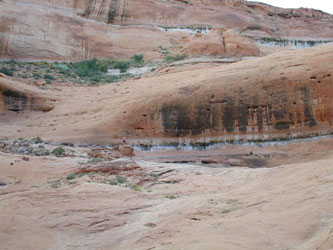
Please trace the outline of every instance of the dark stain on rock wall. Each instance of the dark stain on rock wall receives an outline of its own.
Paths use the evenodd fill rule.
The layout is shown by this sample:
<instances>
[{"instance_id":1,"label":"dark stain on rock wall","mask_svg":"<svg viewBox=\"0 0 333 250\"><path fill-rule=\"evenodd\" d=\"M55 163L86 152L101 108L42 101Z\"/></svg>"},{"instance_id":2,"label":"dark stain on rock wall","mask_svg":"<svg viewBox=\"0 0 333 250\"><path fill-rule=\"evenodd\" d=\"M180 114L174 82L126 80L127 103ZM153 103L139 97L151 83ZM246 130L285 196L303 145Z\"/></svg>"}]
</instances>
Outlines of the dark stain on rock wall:
<instances>
[{"instance_id":1,"label":"dark stain on rock wall","mask_svg":"<svg viewBox=\"0 0 333 250\"><path fill-rule=\"evenodd\" d=\"M2 93L4 101L4 105L6 109L17 112L26 110L27 109L27 105L28 99L26 96L18 94L14 92L8 90Z\"/></svg>"},{"instance_id":2,"label":"dark stain on rock wall","mask_svg":"<svg viewBox=\"0 0 333 250\"><path fill-rule=\"evenodd\" d=\"M314 119L312 107L310 101L311 103L311 96L310 91L307 86L302 86L301 88L303 104L304 112L305 119L304 124L309 127L312 127L317 125L316 120Z\"/></svg>"},{"instance_id":3,"label":"dark stain on rock wall","mask_svg":"<svg viewBox=\"0 0 333 250\"><path fill-rule=\"evenodd\" d=\"M237 108L238 120L239 131L244 132L248 131L247 130L248 122L249 113L249 109L248 105L244 103L241 101L238 106Z\"/></svg>"},{"instance_id":4,"label":"dark stain on rock wall","mask_svg":"<svg viewBox=\"0 0 333 250\"><path fill-rule=\"evenodd\" d=\"M189 113L188 109L184 106L176 104L172 104L170 105L164 105L161 110L162 116L163 125L164 129L164 133L169 135L176 136L183 136L188 135L192 125L190 120Z\"/></svg>"},{"instance_id":5,"label":"dark stain on rock wall","mask_svg":"<svg viewBox=\"0 0 333 250\"><path fill-rule=\"evenodd\" d=\"M211 114L211 110L210 105L206 104L208 105L201 105L197 107L197 111L195 121L194 120L192 131L191 129L192 135L198 135L204 132L204 130L212 128L211 127L210 118Z\"/></svg>"},{"instance_id":6,"label":"dark stain on rock wall","mask_svg":"<svg viewBox=\"0 0 333 250\"><path fill-rule=\"evenodd\" d=\"M112 23L114 20L117 14L118 4L119 0L111 0L111 1L108 14L108 23Z\"/></svg>"},{"instance_id":7,"label":"dark stain on rock wall","mask_svg":"<svg viewBox=\"0 0 333 250\"><path fill-rule=\"evenodd\" d=\"M233 132L234 130L234 126L236 115L235 117L236 113L235 105L233 100L229 98L226 98L226 105L223 112L223 125L227 132Z\"/></svg>"},{"instance_id":8,"label":"dark stain on rock wall","mask_svg":"<svg viewBox=\"0 0 333 250\"><path fill-rule=\"evenodd\" d=\"M303 124L309 127L316 126L317 124L313 114L313 110L311 104L311 93L307 87L302 87L300 92L297 94L303 101L304 116L302 124L298 123L301 114L297 113L292 101L288 98L284 92L276 93L272 95L272 104L263 104L262 97L256 96L243 96L237 92L234 98L230 97L218 98L214 96L214 101L204 101L198 105L187 103L183 103L178 105L166 103L161 110L163 122L164 134L172 136L194 136L202 134L206 132L211 133L221 133L225 131L229 133L236 132L244 133L248 132L248 127L252 126L253 131L261 132L265 126L277 130L289 130L293 124L300 126Z\"/></svg>"}]
</instances>

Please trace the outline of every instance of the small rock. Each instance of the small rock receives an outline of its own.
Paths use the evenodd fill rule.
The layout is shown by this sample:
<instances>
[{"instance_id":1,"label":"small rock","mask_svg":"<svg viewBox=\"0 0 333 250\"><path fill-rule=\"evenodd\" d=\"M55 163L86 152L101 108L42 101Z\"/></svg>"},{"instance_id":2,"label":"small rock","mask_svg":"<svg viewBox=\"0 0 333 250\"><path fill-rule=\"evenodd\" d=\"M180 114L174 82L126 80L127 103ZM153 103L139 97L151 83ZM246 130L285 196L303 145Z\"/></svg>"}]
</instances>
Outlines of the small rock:
<instances>
[{"instance_id":1,"label":"small rock","mask_svg":"<svg viewBox=\"0 0 333 250\"><path fill-rule=\"evenodd\" d=\"M238 159L232 159L232 158L228 160L227 163L228 164L231 166L241 166L242 165L242 161Z\"/></svg>"},{"instance_id":2,"label":"small rock","mask_svg":"<svg viewBox=\"0 0 333 250\"><path fill-rule=\"evenodd\" d=\"M202 164L216 164L217 162L213 160L207 159L206 160L202 160Z\"/></svg>"},{"instance_id":3,"label":"small rock","mask_svg":"<svg viewBox=\"0 0 333 250\"><path fill-rule=\"evenodd\" d=\"M24 156L22 159L25 161L29 161L29 158Z\"/></svg>"},{"instance_id":4,"label":"small rock","mask_svg":"<svg viewBox=\"0 0 333 250\"><path fill-rule=\"evenodd\" d=\"M121 146L119 150L122 155L125 156L130 157L135 156L133 147L129 146Z\"/></svg>"},{"instance_id":5,"label":"small rock","mask_svg":"<svg viewBox=\"0 0 333 250\"><path fill-rule=\"evenodd\" d=\"M144 225L144 226L153 228L157 226L156 225L155 223L147 223L145 224Z\"/></svg>"}]
</instances>

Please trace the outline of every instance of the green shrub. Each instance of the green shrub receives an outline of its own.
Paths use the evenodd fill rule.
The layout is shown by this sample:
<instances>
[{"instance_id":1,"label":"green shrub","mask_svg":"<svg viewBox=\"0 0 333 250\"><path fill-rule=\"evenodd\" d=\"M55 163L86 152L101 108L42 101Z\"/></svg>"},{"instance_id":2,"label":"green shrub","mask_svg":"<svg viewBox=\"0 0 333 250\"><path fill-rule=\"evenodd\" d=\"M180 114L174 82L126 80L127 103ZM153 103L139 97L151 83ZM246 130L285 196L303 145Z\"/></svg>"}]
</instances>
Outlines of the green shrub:
<instances>
[{"instance_id":1,"label":"green shrub","mask_svg":"<svg viewBox=\"0 0 333 250\"><path fill-rule=\"evenodd\" d=\"M105 77L107 78L103 78L103 81L109 83L117 81L120 79L120 76L116 76L113 75L109 76Z\"/></svg>"},{"instance_id":2,"label":"green shrub","mask_svg":"<svg viewBox=\"0 0 333 250\"><path fill-rule=\"evenodd\" d=\"M36 79L36 80L41 78L41 75L38 73L33 73L33 78Z\"/></svg>"},{"instance_id":3,"label":"green shrub","mask_svg":"<svg viewBox=\"0 0 333 250\"><path fill-rule=\"evenodd\" d=\"M7 68L0 68L0 73L2 73L8 76L13 76L13 71Z\"/></svg>"},{"instance_id":4,"label":"green shrub","mask_svg":"<svg viewBox=\"0 0 333 250\"><path fill-rule=\"evenodd\" d=\"M44 76L43 76L45 80L55 80L55 77L53 75L49 74L44 74Z\"/></svg>"},{"instance_id":5,"label":"green shrub","mask_svg":"<svg viewBox=\"0 0 333 250\"><path fill-rule=\"evenodd\" d=\"M67 176L67 180L72 180L76 178L78 176L74 173L69 174Z\"/></svg>"},{"instance_id":6,"label":"green shrub","mask_svg":"<svg viewBox=\"0 0 333 250\"><path fill-rule=\"evenodd\" d=\"M40 136L37 137L32 139L32 142L37 144L38 143L42 143L43 141Z\"/></svg>"},{"instance_id":7,"label":"green shrub","mask_svg":"<svg viewBox=\"0 0 333 250\"><path fill-rule=\"evenodd\" d=\"M53 67L56 69L63 71L70 71L70 67L63 63L54 63Z\"/></svg>"},{"instance_id":8,"label":"green shrub","mask_svg":"<svg viewBox=\"0 0 333 250\"><path fill-rule=\"evenodd\" d=\"M169 55L165 57L165 60L168 62L179 61L184 59L188 57L187 56L186 54L179 54L175 55Z\"/></svg>"},{"instance_id":9,"label":"green shrub","mask_svg":"<svg viewBox=\"0 0 333 250\"><path fill-rule=\"evenodd\" d=\"M131 184L130 187L132 190L137 191L142 191L139 185L137 184Z\"/></svg>"},{"instance_id":10,"label":"green shrub","mask_svg":"<svg viewBox=\"0 0 333 250\"><path fill-rule=\"evenodd\" d=\"M118 182L115 180L109 180L109 184L112 185L118 185Z\"/></svg>"},{"instance_id":11,"label":"green shrub","mask_svg":"<svg viewBox=\"0 0 333 250\"><path fill-rule=\"evenodd\" d=\"M97 73L101 72L100 71L97 59L96 58L92 58L94 59L78 62L72 64L72 68L77 75L81 77L91 77Z\"/></svg>"},{"instance_id":12,"label":"green shrub","mask_svg":"<svg viewBox=\"0 0 333 250\"><path fill-rule=\"evenodd\" d=\"M135 54L132 58L134 61L134 63L139 64L144 62L143 58L143 54Z\"/></svg>"},{"instance_id":13,"label":"green shrub","mask_svg":"<svg viewBox=\"0 0 333 250\"><path fill-rule=\"evenodd\" d=\"M91 82L95 82L96 83L101 82L102 78L101 74L97 74L93 75L93 76L89 78Z\"/></svg>"},{"instance_id":14,"label":"green shrub","mask_svg":"<svg viewBox=\"0 0 333 250\"><path fill-rule=\"evenodd\" d=\"M166 198L171 199L177 199L177 196L173 195L167 195Z\"/></svg>"},{"instance_id":15,"label":"green shrub","mask_svg":"<svg viewBox=\"0 0 333 250\"><path fill-rule=\"evenodd\" d=\"M25 78L25 79L29 77L30 76L26 73L22 73L21 75L20 73L20 77Z\"/></svg>"},{"instance_id":16,"label":"green shrub","mask_svg":"<svg viewBox=\"0 0 333 250\"><path fill-rule=\"evenodd\" d=\"M123 184L121 183L126 183L127 181L128 180L124 177L120 176L116 176L116 179L118 183Z\"/></svg>"},{"instance_id":17,"label":"green shrub","mask_svg":"<svg viewBox=\"0 0 333 250\"><path fill-rule=\"evenodd\" d=\"M55 148L52 152L52 154L58 157L63 155L65 151L62 147L59 147Z\"/></svg>"},{"instance_id":18,"label":"green shrub","mask_svg":"<svg viewBox=\"0 0 333 250\"><path fill-rule=\"evenodd\" d=\"M130 62L126 61L116 61L114 64L114 68L117 69L119 69L121 73L125 73L130 67Z\"/></svg>"}]
</instances>

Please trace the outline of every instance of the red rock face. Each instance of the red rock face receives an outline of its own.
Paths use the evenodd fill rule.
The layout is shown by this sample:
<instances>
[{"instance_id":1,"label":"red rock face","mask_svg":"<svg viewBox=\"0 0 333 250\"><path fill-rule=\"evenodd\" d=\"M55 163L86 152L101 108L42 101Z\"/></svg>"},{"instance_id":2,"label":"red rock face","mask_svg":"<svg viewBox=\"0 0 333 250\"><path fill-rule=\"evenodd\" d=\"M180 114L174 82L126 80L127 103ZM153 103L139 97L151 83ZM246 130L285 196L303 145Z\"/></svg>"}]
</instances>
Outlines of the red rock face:
<instances>
[{"instance_id":1,"label":"red rock face","mask_svg":"<svg viewBox=\"0 0 333 250\"><path fill-rule=\"evenodd\" d=\"M223 141L230 140L253 140L278 138L301 137L309 135L325 134L333 132L333 73L332 69L333 61L332 46L327 46L322 49L311 49L300 51L294 54L282 53L246 62L234 64L213 72L205 72L207 78L202 82L193 79L194 83L185 87L174 89L173 93L168 92L164 94L169 97L152 100L148 104L136 109L136 113L130 113L128 119L133 121L130 117L136 117L136 122L124 132L138 138L151 137L180 138L205 138L209 140ZM145 118L139 117L138 110L142 110L150 105L158 108L147 110ZM141 128L139 131L133 128Z\"/></svg>"},{"instance_id":2,"label":"red rock face","mask_svg":"<svg viewBox=\"0 0 333 250\"><path fill-rule=\"evenodd\" d=\"M26 136L33 137L40 136L44 138L69 142L100 143L120 143L124 135L129 143L161 143L170 142L175 143L221 141L262 140L302 137L333 133L333 44L316 48L286 51L268 56L203 70L187 71L122 82L119 86L111 84L97 88L64 88L61 93L40 90L0 77L0 105L10 114L14 111L47 111L55 107L51 112L45 112L35 115L30 113L18 116L12 126L0 118L0 126L7 126L7 131L0 131L0 136ZM50 120L54 126L50 131ZM18 133L19 128L22 132Z\"/></svg>"},{"instance_id":3,"label":"red rock face","mask_svg":"<svg viewBox=\"0 0 333 250\"><path fill-rule=\"evenodd\" d=\"M54 108L54 104L51 103L56 101L52 100L37 90L32 91L29 87L19 83L11 81L10 79L6 77L2 74L0 74L0 115L9 115L9 112L16 113L28 111L42 111L46 112L51 110Z\"/></svg>"},{"instance_id":4,"label":"red rock face","mask_svg":"<svg viewBox=\"0 0 333 250\"><path fill-rule=\"evenodd\" d=\"M85 10L81 15L85 17L109 23L120 24L141 24L169 26L198 26L229 27L241 31L245 34L249 35L270 36L280 38L280 37L317 38L333 38L333 33L331 23L333 19L331 15L316 10L306 9L284 9L275 7L260 3L251 3L239 0L230 0L226 1L212 0L203 1L203 0L170 1L128 0L100 0L87 3Z\"/></svg>"},{"instance_id":5,"label":"red rock face","mask_svg":"<svg viewBox=\"0 0 333 250\"><path fill-rule=\"evenodd\" d=\"M24 1L5 0L1 2L0 15L0 58L9 59L75 61L93 58L120 57L128 58L138 53L144 54L146 59L160 59L164 56L158 52L159 45L165 48L171 48L170 53L176 54L186 52L190 55L237 56L251 56L259 54L257 46L252 40L244 36L283 38L310 40L329 40L333 38L332 16L319 11L303 9L296 10L275 8L267 5L242 1L194 0L179 1L119 0L99 0L91 1L65 0L57 1L35 0ZM154 26L179 27L209 27L232 30L233 35L227 36L215 33L209 34L202 34L202 39L198 39L186 32L168 32Z\"/></svg>"}]
</instances>

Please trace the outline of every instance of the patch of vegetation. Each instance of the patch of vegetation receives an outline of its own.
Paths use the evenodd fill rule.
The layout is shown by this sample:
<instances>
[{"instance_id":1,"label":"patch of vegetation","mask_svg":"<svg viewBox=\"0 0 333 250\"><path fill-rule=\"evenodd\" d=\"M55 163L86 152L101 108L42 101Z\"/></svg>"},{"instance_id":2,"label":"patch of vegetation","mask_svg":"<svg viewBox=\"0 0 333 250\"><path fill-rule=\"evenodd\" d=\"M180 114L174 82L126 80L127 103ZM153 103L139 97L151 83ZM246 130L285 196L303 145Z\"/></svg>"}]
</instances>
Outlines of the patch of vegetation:
<instances>
[{"instance_id":1,"label":"patch of vegetation","mask_svg":"<svg viewBox=\"0 0 333 250\"><path fill-rule=\"evenodd\" d=\"M24 79L28 79L30 78L34 80L44 79L46 83L51 83L56 79L60 82L70 82L80 84L89 84L108 83L115 82L135 76L125 73L132 67L142 67L145 63L143 54L134 54L131 59L114 59L116 58L99 59L93 58L93 59L70 63L66 62L20 62L12 60L0 62L0 72L10 76L16 76ZM109 68L111 70L119 70L121 74L114 74L112 75L108 73Z\"/></svg>"},{"instance_id":2,"label":"patch of vegetation","mask_svg":"<svg viewBox=\"0 0 333 250\"><path fill-rule=\"evenodd\" d=\"M175 195L167 195L166 198L171 199L176 199L179 197Z\"/></svg>"},{"instance_id":3,"label":"patch of vegetation","mask_svg":"<svg viewBox=\"0 0 333 250\"><path fill-rule=\"evenodd\" d=\"M159 175L155 173L151 172L153 173L150 173L150 176L156 179L160 176Z\"/></svg>"},{"instance_id":4,"label":"patch of vegetation","mask_svg":"<svg viewBox=\"0 0 333 250\"><path fill-rule=\"evenodd\" d=\"M43 141L41 137L39 136L37 137L32 139L32 142L38 144L38 143L42 143Z\"/></svg>"},{"instance_id":5,"label":"patch of vegetation","mask_svg":"<svg viewBox=\"0 0 333 250\"><path fill-rule=\"evenodd\" d=\"M237 208L232 208L230 209L224 209L222 212L222 214L227 214L231 212Z\"/></svg>"},{"instance_id":6,"label":"patch of vegetation","mask_svg":"<svg viewBox=\"0 0 333 250\"><path fill-rule=\"evenodd\" d=\"M53 75L49 74L44 74L43 78L46 80L52 80L50 81L55 80L55 77Z\"/></svg>"},{"instance_id":7,"label":"patch of vegetation","mask_svg":"<svg viewBox=\"0 0 333 250\"><path fill-rule=\"evenodd\" d=\"M51 184L51 187L55 189L59 188L61 185L61 180L55 180L57 181L53 181Z\"/></svg>"},{"instance_id":8,"label":"patch of vegetation","mask_svg":"<svg viewBox=\"0 0 333 250\"><path fill-rule=\"evenodd\" d=\"M132 57L132 61L133 59L135 64L140 64L144 63L143 56L143 54L136 54Z\"/></svg>"},{"instance_id":9,"label":"patch of vegetation","mask_svg":"<svg viewBox=\"0 0 333 250\"><path fill-rule=\"evenodd\" d=\"M7 68L3 68L5 67L1 68L0 69L0 73L2 73L8 76L13 76L13 71Z\"/></svg>"},{"instance_id":10,"label":"patch of vegetation","mask_svg":"<svg viewBox=\"0 0 333 250\"><path fill-rule=\"evenodd\" d=\"M142 191L140 186L137 184L130 184L129 186L132 190L137 191Z\"/></svg>"},{"instance_id":11,"label":"patch of vegetation","mask_svg":"<svg viewBox=\"0 0 333 250\"><path fill-rule=\"evenodd\" d=\"M118 185L118 184L117 180L109 180L109 184L112 185Z\"/></svg>"},{"instance_id":12,"label":"patch of vegetation","mask_svg":"<svg viewBox=\"0 0 333 250\"><path fill-rule=\"evenodd\" d=\"M68 180L72 180L76 178L77 176L77 174L73 173L69 174L68 174L66 178Z\"/></svg>"},{"instance_id":13,"label":"patch of vegetation","mask_svg":"<svg viewBox=\"0 0 333 250\"><path fill-rule=\"evenodd\" d=\"M120 176L117 175L116 177L116 181L121 184L128 182L126 181L128 180L124 177Z\"/></svg>"},{"instance_id":14,"label":"patch of vegetation","mask_svg":"<svg viewBox=\"0 0 333 250\"><path fill-rule=\"evenodd\" d=\"M64 154L65 150L61 147L59 147L55 148L52 152L52 154L58 157L62 156Z\"/></svg>"},{"instance_id":15,"label":"patch of vegetation","mask_svg":"<svg viewBox=\"0 0 333 250\"><path fill-rule=\"evenodd\" d=\"M165 57L165 61L170 62L178 61L183 60L187 58L187 55L185 54L178 54L174 55L169 55Z\"/></svg>"}]
</instances>

